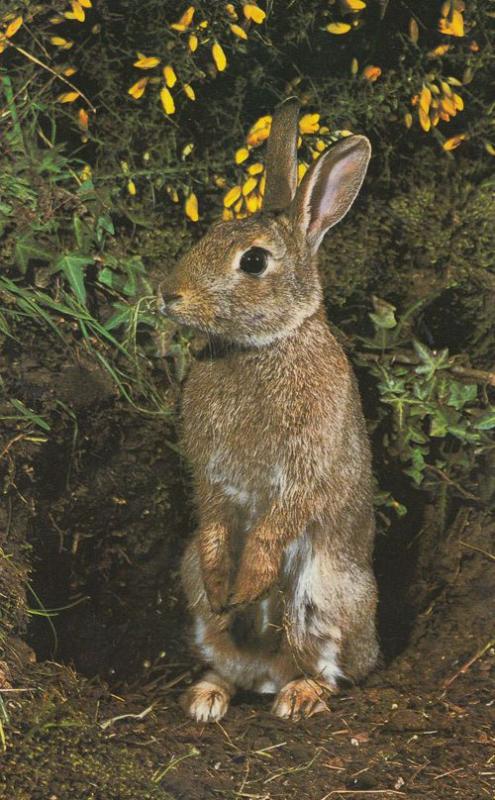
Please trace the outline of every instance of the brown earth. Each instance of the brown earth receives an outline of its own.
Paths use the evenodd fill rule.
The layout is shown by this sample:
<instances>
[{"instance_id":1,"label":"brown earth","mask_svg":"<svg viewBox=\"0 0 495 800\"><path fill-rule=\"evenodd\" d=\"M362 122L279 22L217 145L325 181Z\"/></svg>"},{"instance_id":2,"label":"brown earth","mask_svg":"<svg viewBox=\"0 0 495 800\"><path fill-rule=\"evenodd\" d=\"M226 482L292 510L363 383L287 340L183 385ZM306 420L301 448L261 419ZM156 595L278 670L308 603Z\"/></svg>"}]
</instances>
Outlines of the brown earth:
<instances>
[{"instance_id":1,"label":"brown earth","mask_svg":"<svg viewBox=\"0 0 495 800\"><path fill-rule=\"evenodd\" d=\"M331 699L329 712L294 725L272 718L267 698L239 695L221 724L201 727L184 718L177 698L199 670L187 647L187 622L177 572L181 552L193 526L186 469L176 452L173 430L163 419L139 414L118 400L107 378L51 341L50 347L29 327L23 334L23 344L8 343L1 370L7 391L50 421L50 434L8 423L0 444L6 502L1 512L4 554L0 584L7 636L0 671L0 716L7 743L1 756L0 796L13 800L116 800L238 798L300 800L388 798L493 798L495 771L494 696L494 521L475 504L460 506L442 534L433 509L415 494L409 518L377 537L376 569L381 589L380 627L385 662L366 682ZM26 573L29 577L27 627L23 626Z\"/></svg>"}]
</instances>

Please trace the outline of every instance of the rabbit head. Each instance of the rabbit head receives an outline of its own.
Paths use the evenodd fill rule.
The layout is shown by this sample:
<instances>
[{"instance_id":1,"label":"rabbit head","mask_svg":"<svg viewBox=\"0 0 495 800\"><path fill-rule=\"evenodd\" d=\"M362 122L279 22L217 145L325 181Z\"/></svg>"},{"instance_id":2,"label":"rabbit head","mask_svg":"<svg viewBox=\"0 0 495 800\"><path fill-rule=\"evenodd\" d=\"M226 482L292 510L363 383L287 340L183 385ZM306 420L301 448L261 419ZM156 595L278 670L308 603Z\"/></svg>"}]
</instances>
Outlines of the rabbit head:
<instances>
[{"instance_id":1,"label":"rabbit head","mask_svg":"<svg viewBox=\"0 0 495 800\"><path fill-rule=\"evenodd\" d=\"M198 329L212 336L243 345L262 346L289 335L321 306L322 292L315 257L325 233L345 215L357 196L365 175L371 152L369 141L363 136L350 136L340 141L314 161L297 189L297 146L299 102L292 98L280 105L273 117L266 158L266 187L263 210L245 219L219 222L182 258L169 278L162 286L163 312L176 322Z\"/></svg>"}]
</instances>

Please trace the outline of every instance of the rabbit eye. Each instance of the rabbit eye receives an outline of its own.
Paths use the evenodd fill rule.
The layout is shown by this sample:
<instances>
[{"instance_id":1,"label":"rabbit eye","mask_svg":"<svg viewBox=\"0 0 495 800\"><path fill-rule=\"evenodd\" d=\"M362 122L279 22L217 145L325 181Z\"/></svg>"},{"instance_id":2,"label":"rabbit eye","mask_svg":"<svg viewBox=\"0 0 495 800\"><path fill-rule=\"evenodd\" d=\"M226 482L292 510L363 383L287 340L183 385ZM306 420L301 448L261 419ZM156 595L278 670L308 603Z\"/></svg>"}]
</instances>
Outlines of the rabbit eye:
<instances>
[{"instance_id":1,"label":"rabbit eye","mask_svg":"<svg viewBox=\"0 0 495 800\"><path fill-rule=\"evenodd\" d=\"M268 264L268 251L260 247L252 247L241 256L239 266L242 271L250 275L258 276L264 273Z\"/></svg>"}]
</instances>

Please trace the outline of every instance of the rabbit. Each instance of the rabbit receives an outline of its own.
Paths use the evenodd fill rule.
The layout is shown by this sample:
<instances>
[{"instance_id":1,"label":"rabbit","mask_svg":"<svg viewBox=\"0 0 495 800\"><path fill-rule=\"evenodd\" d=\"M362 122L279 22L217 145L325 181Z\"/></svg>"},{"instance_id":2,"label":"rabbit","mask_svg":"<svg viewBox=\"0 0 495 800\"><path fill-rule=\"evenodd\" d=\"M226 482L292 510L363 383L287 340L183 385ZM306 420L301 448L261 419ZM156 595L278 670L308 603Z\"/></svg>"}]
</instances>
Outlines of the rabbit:
<instances>
[{"instance_id":1,"label":"rabbit","mask_svg":"<svg viewBox=\"0 0 495 800\"><path fill-rule=\"evenodd\" d=\"M316 255L325 233L346 214L360 190L372 151L367 137L355 135L342 139L314 161L297 189L298 100L290 98L275 110L267 148L265 197L262 211L242 220L219 221L180 261L161 287L164 313L174 322L206 333L210 343L195 360L186 379L182 399L182 443L192 471L199 526L182 559L181 577L193 623L193 645L209 671L186 691L181 704L194 720L204 723L222 719L237 688L275 695L273 713L282 718L297 720L328 708L326 699L344 681L358 681L374 667L378 654L375 618L377 591L371 563L374 534L370 448L355 380L350 364L326 323Z\"/></svg>"}]
</instances>

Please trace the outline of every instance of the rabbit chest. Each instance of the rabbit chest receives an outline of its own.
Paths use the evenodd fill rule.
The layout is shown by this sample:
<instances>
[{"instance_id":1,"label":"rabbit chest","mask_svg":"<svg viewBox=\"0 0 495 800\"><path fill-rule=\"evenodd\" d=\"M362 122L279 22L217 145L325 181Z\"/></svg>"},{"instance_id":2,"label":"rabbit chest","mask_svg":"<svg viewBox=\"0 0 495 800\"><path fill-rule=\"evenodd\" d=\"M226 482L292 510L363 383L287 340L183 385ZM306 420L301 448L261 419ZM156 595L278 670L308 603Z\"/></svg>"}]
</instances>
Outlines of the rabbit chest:
<instances>
[{"instance_id":1,"label":"rabbit chest","mask_svg":"<svg viewBox=\"0 0 495 800\"><path fill-rule=\"evenodd\" d=\"M183 395L183 444L197 479L205 480L243 507L251 519L263 513L274 500L290 496L293 487L328 480L331 462L345 426L346 403L336 402L345 398L348 391L349 371L344 354L339 352L310 360L306 351L301 359L297 353L279 350L200 362L193 364ZM330 392L328 380L331 370L334 390Z\"/></svg>"}]
</instances>

